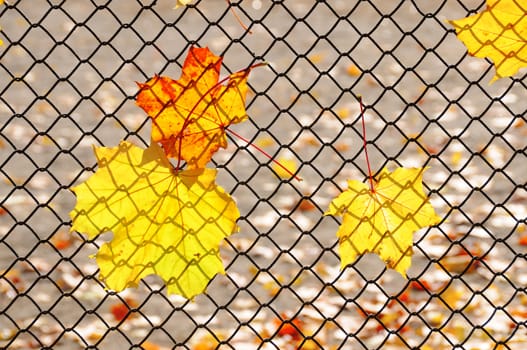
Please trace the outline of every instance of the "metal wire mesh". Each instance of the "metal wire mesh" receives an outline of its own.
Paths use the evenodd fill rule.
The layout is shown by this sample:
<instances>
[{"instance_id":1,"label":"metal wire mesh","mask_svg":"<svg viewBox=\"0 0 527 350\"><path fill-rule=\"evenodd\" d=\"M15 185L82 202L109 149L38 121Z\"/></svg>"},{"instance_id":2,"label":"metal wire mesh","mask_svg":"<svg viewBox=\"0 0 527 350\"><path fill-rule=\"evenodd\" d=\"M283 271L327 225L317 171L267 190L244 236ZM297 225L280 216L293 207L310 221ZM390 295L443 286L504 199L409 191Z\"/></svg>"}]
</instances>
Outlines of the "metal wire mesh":
<instances>
[{"instance_id":1,"label":"metal wire mesh","mask_svg":"<svg viewBox=\"0 0 527 350\"><path fill-rule=\"evenodd\" d=\"M0 8L3 44L0 56L0 200L0 348L107 349L123 348L344 349L404 348L523 349L526 343L525 316L527 311L525 247L526 153L526 81L522 74L487 85L494 73L489 62L469 56L446 20L461 18L485 8L484 0L340 1L240 1L202 0L178 10L170 0L87 1L10 0ZM149 142L150 124L146 115L134 103L137 85L157 74L179 77L182 60L191 45L206 46L224 58L225 74L265 60L268 67L255 69L248 80L252 89L247 110L251 120L232 128L276 157L294 159L303 182L280 178L268 159L237 138L212 160L219 169L219 182L237 201L241 212L240 231L226 240L221 252L227 275L215 277L204 294L190 302L176 296L167 296L159 278L149 277L136 288L117 293L105 290L91 256L111 233L91 241L81 235L68 233L71 224L68 214L76 200L69 188L85 179L96 169L91 145L115 146L122 138L143 146ZM430 166L424 180L432 202L444 221L438 226L420 231L414 238L414 257L407 281L370 254L340 272L335 234L340 221L323 216L330 200L346 187L346 179L366 179L356 94L364 96L369 152L375 170L388 166ZM252 33L242 28L233 11Z\"/></svg>"}]
</instances>

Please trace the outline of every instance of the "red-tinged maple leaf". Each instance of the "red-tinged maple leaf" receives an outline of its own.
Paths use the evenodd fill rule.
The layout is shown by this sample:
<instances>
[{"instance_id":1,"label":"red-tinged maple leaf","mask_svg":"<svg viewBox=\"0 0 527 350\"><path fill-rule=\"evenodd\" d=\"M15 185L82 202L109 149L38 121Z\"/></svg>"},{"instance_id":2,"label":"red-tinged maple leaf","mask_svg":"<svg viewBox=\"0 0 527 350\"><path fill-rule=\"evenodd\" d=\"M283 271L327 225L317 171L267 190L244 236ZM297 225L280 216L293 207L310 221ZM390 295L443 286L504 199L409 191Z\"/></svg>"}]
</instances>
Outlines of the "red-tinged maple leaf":
<instances>
[{"instance_id":1,"label":"red-tinged maple leaf","mask_svg":"<svg viewBox=\"0 0 527 350\"><path fill-rule=\"evenodd\" d=\"M220 147L225 148L227 144L225 130L229 125L241 122L247 119L245 108L246 95L248 88L246 82L251 68L232 74L227 78L219 81L222 57L216 56L207 48L197 48L191 47L183 65L181 78L177 80L162 76L156 76L143 84L139 84L140 90L137 96L136 102L153 120L151 135L153 141L161 143L167 156L186 161L189 169L202 168L209 162L212 156ZM227 85L221 85L226 81Z\"/></svg>"}]
</instances>

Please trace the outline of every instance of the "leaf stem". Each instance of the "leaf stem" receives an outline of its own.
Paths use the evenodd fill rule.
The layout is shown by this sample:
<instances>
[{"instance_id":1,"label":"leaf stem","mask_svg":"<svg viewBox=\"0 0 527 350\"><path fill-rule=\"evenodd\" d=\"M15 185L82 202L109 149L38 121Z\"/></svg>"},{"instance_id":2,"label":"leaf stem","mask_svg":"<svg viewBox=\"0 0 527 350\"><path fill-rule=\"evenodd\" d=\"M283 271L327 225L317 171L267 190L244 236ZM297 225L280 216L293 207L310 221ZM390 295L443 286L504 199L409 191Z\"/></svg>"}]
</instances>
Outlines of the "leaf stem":
<instances>
[{"instance_id":1,"label":"leaf stem","mask_svg":"<svg viewBox=\"0 0 527 350\"><path fill-rule=\"evenodd\" d=\"M260 62L249 67L238 71L232 74L225 77L220 80L206 91L198 100L194 105L187 115L184 121L182 128L180 132L176 137L179 141L178 148L178 160L177 167L180 168L182 144L185 130L191 122L191 117L198 106L204 99L206 97L212 93L212 91L221 85L225 82L230 79L233 74L238 74L244 72L247 74L253 69L267 64L266 62ZM185 89L191 88L191 85L185 87ZM225 126L218 124L218 126L223 128ZM191 81L192 85L195 81ZM204 74L207 69L202 73ZM214 103L212 101L208 103ZM217 63L215 61L214 65ZM218 59L221 60L221 58Z\"/></svg>"},{"instance_id":2,"label":"leaf stem","mask_svg":"<svg viewBox=\"0 0 527 350\"><path fill-rule=\"evenodd\" d=\"M239 74L243 72L247 74L253 69L262 66L267 65L267 62L259 62L247 68L238 71L221 79L215 84L211 87L202 95L200 97L189 112L186 117L180 134L182 134L186 128L189 124L191 115L192 115L198 106L204 99L206 97L210 95L212 91L221 85L232 77L232 75ZM190 85L185 87L186 90L191 87ZM224 126L219 124L217 125L222 127ZM213 103L214 101L208 102ZM194 83L195 81L190 82ZM200 77L199 76L198 81Z\"/></svg>"},{"instance_id":3,"label":"leaf stem","mask_svg":"<svg viewBox=\"0 0 527 350\"><path fill-rule=\"evenodd\" d=\"M236 12L232 6L230 0L226 0L226 1L228 4L231 12L242 28L248 32L250 34L252 34L252 30L251 32L248 27L243 23L241 19Z\"/></svg>"},{"instance_id":4,"label":"leaf stem","mask_svg":"<svg viewBox=\"0 0 527 350\"><path fill-rule=\"evenodd\" d=\"M236 132L227 128L225 130L243 141L248 145L256 149L275 164L280 167L285 171L292 177L298 181L302 181L304 180L300 177L294 174L282 164L278 161L274 159L271 155L264 150L258 146L254 144L244 137Z\"/></svg>"},{"instance_id":5,"label":"leaf stem","mask_svg":"<svg viewBox=\"0 0 527 350\"><path fill-rule=\"evenodd\" d=\"M361 95L359 95L358 98L360 106L360 111L362 128L363 146L368 172L368 177L370 188L370 190L373 194L375 191L373 177L371 169L367 147L367 142L366 131L364 113L364 108Z\"/></svg>"}]
</instances>

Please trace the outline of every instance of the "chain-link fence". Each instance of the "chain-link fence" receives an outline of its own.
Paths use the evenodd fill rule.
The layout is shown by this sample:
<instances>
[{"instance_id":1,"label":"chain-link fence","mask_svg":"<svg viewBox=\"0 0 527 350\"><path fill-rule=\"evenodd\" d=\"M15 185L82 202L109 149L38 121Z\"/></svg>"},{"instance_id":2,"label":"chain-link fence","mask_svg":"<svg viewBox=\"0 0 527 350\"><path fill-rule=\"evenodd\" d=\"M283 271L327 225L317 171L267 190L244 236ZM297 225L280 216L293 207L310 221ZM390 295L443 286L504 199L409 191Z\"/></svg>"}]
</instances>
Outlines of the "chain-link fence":
<instances>
[{"instance_id":1,"label":"chain-link fence","mask_svg":"<svg viewBox=\"0 0 527 350\"><path fill-rule=\"evenodd\" d=\"M406 349L523 349L527 343L527 264L525 260L526 230L526 79L522 73L488 84L495 72L490 62L469 56L446 20L465 17L485 8L484 0L346 1L197 0L189 6L173 9L175 0L6 0L0 9L3 45L0 49L0 211L0 347L11 349L47 348L58 349L186 348L191 349ZM220 249L227 273L215 277L204 293L191 302L168 293L159 277L148 277L135 288L116 293L104 289L94 260L89 258L112 234L105 234L93 241L78 233L69 234L75 197L69 188L87 179L96 168L92 145L116 146L122 138L142 146L149 143L151 121L134 102L138 85L157 74L178 78L186 52L192 45L206 47L224 58L224 75L263 61L268 65L252 70L247 108L250 121L230 127L278 159L294 161L304 182L279 177L271 161L239 139L231 138L227 150L212 158L218 170L218 183L236 199L241 213L238 233L227 238ZM419 231L414 237L414 259L406 281L375 255L365 255L341 272L337 249L338 219L323 215L331 199L346 188L346 179L366 180L357 94L363 98L370 159L374 171L387 167L429 166L423 180L430 199L443 221L437 226Z\"/></svg>"}]
</instances>

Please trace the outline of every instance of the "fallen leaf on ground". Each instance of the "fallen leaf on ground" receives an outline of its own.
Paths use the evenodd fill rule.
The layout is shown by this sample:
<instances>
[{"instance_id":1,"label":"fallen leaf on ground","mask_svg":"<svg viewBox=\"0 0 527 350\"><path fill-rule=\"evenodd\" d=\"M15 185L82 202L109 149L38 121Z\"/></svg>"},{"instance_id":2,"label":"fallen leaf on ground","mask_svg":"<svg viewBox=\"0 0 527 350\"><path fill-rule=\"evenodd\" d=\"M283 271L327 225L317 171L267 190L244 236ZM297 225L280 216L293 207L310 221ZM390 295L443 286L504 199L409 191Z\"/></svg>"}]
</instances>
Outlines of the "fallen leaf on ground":
<instances>
[{"instance_id":1,"label":"fallen leaf on ground","mask_svg":"<svg viewBox=\"0 0 527 350\"><path fill-rule=\"evenodd\" d=\"M437 295L440 301L451 309L455 310L456 309L463 305L463 299L467 299L467 290L454 285L455 284L449 284Z\"/></svg>"},{"instance_id":2,"label":"fallen leaf on ground","mask_svg":"<svg viewBox=\"0 0 527 350\"><path fill-rule=\"evenodd\" d=\"M153 274L158 275L166 282L168 294L178 294L190 299L203 291L210 280L218 273L225 273L219 254L219 245L223 238L235 231L239 212L233 199L215 184L216 169L198 169L178 171L172 166L159 146L154 143L146 150L123 140L118 147L110 148L103 147L95 148L99 168L88 180L72 189L77 197L77 204L70 214L73 223L71 230L85 233L93 240L99 233L113 231L113 239L101 246L96 256L101 278L109 289L120 291L127 287L136 286L143 277Z\"/></svg>"},{"instance_id":3,"label":"fallen leaf on ground","mask_svg":"<svg viewBox=\"0 0 527 350\"><path fill-rule=\"evenodd\" d=\"M264 137L258 138L255 143L257 147L263 148L271 146L276 144L273 138L269 137L270 136L266 136Z\"/></svg>"},{"instance_id":4,"label":"fallen leaf on ground","mask_svg":"<svg viewBox=\"0 0 527 350\"><path fill-rule=\"evenodd\" d=\"M294 318L290 321L285 314L282 314L281 317L274 320L274 324L278 329L277 334L282 337L291 337L291 339L297 341L303 338L302 331L303 333L304 322L298 318Z\"/></svg>"},{"instance_id":5,"label":"fallen leaf on ground","mask_svg":"<svg viewBox=\"0 0 527 350\"><path fill-rule=\"evenodd\" d=\"M316 65L316 64L320 63L324 60L325 56L325 55L321 53L316 53L318 54L313 54L308 56L308 60L312 63Z\"/></svg>"},{"instance_id":6,"label":"fallen leaf on ground","mask_svg":"<svg viewBox=\"0 0 527 350\"><path fill-rule=\"evenodd\" d=\"M409 286L409 288L410 288L417 291L432 291L432 288L430 284L425 280L421 280L416 280L411 282Z\"/></svg>"},{"instance_id":7,"label":"fallen leaf on ground","mask_svg":"<svg viewBox=\"0 0 527 350\"><path fill-rule=\"evenodd\" d=\"M285 157L279 157L273 165L272 167L275 173L281 178L286 179L291 178L292 174L295 174L297 171L297 164L295 160L291 158Z\"/></svg>"},{"instance_id":8,"label":"fallen leaf on ground","mask_svg":"<svg viewBox=\"0 0 527 350\"><path fill-rule=\"evenodd\" d=\"M341 107L343 108L340 108L336 111L337 115L340 119L346 119L350 116L350 112L349 108L345 107Z\"/></svg>"},{"instance_id":9,"label":"fallen leaf on ground","mask_svg":"<svg viewBox=\"0 0 527 350\"><path fill-rule=\"evenodd\" d=\"M174 8L178 8L182 6L185 6L193 2L195 0L176 0L176 4Z\"/></svg>"},{"instance_id":10,"label":"fallen leaf on ground","mask_svg":"<svg viewBox=\"0 0 527 350\"><path fill-rule=\"evenodd\" d=\"M74 237L66 232L62 231L59 231L51 237L50 241L51 243L56 249L61 250L65 249L71 246L73 242Z\"/></svg>"},{"instance_id":11,"label":"fallen leaf on ground","mask_svg":"<svg viewBox=\"0 0 527 350\"><path fill-rule=\"evenodd\" d=\"M138 305L136 301L134 299L130 298L125 298L124 302L120 300L118 302L110 306L110 311L113 316L115 320L119 322L124 320L126 318L130 318L135 316L135 314L134 313L130 313L130 308L136 308Z\"/></svg>"},{"instance_id":12,"label":"fallen leaf on ground","mask_svg":"<svg viewBox=\"0 0 527 350\"><path fill-rule=\"evenodd\" d=\"M347 67L346 71L348 75L355 77L360 76L362 72L361 71L356 65L352 64L351 64Z\"/></svg>"},{"instance_id":13,"label":"fallen leaf on ground","mask_svg":"<svg viewBox=\"0 0 527 350\"><path fill-rule=\"evenodd\" d=\"M449 21L455 28L458 37L465 45L471 55L481 58L488 58L492 60L496 69L496 73L490 83L500 78L514 75L521 68L527 66L527 2L518 0L487 0L487 8L480 13L462 19Z\"/></svg>"},{"instance_id":14,"label":"fallen leaf on ground","mask_svg":"<svg viewBox=\"0 0 527 350\"><path fill-rule=\"evenodd\" d=\"M298 209L303 212L312 211L316 209L316 206L310 198L303 198L300 201L299 205L298 203Z\"/></svg>"},{"instance_id":15,"label":"fallen leaf on ground","mask_svg":"<svg viewBox=\"0 0 527 350\"><path fill-rule=\"evenodd\" d=\"M200 338L198 342L192 346L192 350L210 350L217 349L219 345L219 341L225 338L224 337L223 335L219 333L211 334L209 333Z\"/></svg>"},{"instance_id":16,"label":"fallen leaf on ground","mask_svg":"<svg viewBox=\"0 0 527 350\"><path fill-rule=\"evenodd\" d=\"M422 183L423 168L398 168L393 172L383 169L377 178L373 189L366 184L355 180L348 180L348 189L334 199L325 214L343 216L343 220L337 233L339 240L339 251L342 268L354 262L358 255L370 252L378 254L387 265L404 276L411 264L413 233L421 228L439 223L441 219L435 212L424 193Z\"/></svg>"},{"instance_id":17,"label":"fallen leaf on ground","mask_svg":"<svg viewBox=\"0 0 527 350\"><path fill-rule=\"evenodd\" d=\"M155 343L148 341L146 341L141 344L141 348L144 350L161 350L168 349Z\"/></svg>"}]
</instances>

